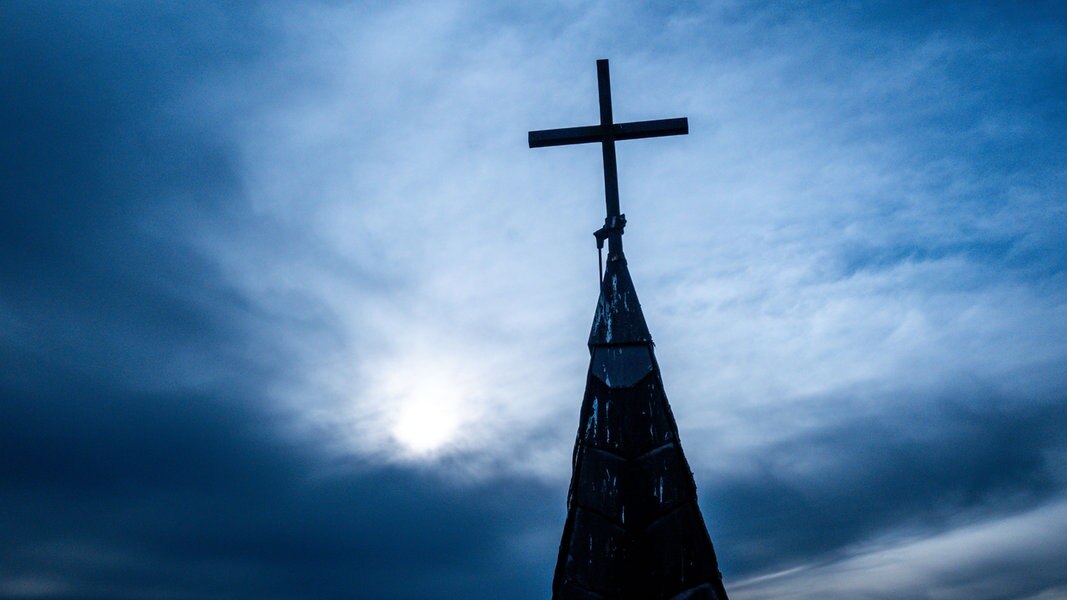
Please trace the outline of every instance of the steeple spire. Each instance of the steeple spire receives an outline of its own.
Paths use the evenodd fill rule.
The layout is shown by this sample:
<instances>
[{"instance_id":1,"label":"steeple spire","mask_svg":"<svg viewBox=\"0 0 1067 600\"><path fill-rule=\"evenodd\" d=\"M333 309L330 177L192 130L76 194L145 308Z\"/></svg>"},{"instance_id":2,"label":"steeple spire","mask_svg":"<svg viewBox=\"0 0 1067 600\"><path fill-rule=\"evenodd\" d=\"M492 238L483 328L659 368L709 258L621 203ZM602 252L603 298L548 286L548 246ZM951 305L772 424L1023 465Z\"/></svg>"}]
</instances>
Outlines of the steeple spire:
<instances>
[{"instance_id":1,"label":"steeple spire","mask_svg":"<svg viewBox=\"0 0 1067 600\"><path fill-rule=\"evenodd\" d=\"M614 140L688 133L686 118L619 124L613 124L607 61L598 60L601 124L595 126L530 132L529 143L533 147L600 141L603 149L607 214L605 227L596 233L599 244L606 236L609 244L608 266L601 279L600 294L588 343L591 357L572 463L573 472L568 499L568 515L564 528L553 583L553 598L557 600L698 600L727 600L713 546L697 503L695 482L680 444L677 426L665 394L650 334L623 254L621 240L625 219L619 210Z\"/></svg>"}]
</instances>

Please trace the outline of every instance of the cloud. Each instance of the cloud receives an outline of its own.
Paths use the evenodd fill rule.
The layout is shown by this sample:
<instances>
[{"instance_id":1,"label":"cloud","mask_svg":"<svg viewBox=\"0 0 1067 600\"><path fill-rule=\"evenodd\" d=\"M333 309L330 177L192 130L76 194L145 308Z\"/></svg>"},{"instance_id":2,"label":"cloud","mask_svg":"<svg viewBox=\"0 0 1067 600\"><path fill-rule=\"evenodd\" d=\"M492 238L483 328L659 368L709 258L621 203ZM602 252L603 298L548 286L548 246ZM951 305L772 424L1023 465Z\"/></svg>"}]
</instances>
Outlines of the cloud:
<instances>
[{"instance_id":1,"label":"cloud","mask_svg":"<svg viewBox=\"0 0 1067 600\"><path fill-rule=\"evenodd\" d=\"M0 51L5 56L0 221L1 493L6 507L0 596L190 596L351 597L544 597L555 555L597 281L591 233L601 221L599 157L594 148L526 149L525 131L595 121L593 58L611 57L616 113L621 120L689 115L691 136L620 144L621 185L631 266L727 580L741 599L796 590L831 596L926 590L931 597L1054 597L1062 593L1063 397L1066 352L1063 268L1063 16L1057 8L783 7L736 3L666 9L593 3L501 8L440 1L373 7L350 4L150 7L5 4ZM1027 552L1020 541L1039 529L1041 543Z\"/></svg>"},{"instance_id":2,"label":"cloud","mask_svg":"<svg viewBox=\"0 0 1067 600\"><path fill-rule=\"evenodd\" d=\"M1049 576L1057 571L1064 551L1065 514L1063 504L1057 503L1004 519L974 523L937 535L916 539L897 540L887 539L854 550L854 554L838 561L793 569L736 584L731 596L745 599L789 597L804 598L875 596L898 594L914 598L952 598L973 595L994 599L1020 598L1031 599L1062 598L1067 591L1058 577Z\"/></svg>"},{"instance_id":3,"label":"cloud","mask_svg":"<svg viewBox=\"0 0 1067 600\"><path fill-rule=\"evenodd\" d=\"M5 130L15 131L5 167L3 329L2 419L0 485L5 510L0 595L57 597L212 596L224 590L242 597L285 596L350 597L354 588L371 597L425 597L440 587L459 597L492 597L491 588L545 589L554 548L535 527L539 519L560 520L564 491L546 489L535 482L495 479L493 485L458 488L427 471L390 469L357 458L336 460L311 441L288 439L273 394L298 375L284 367L300 347L285 334L326 335L314 317L264 312L219 268L220 260L200 252L196 231L244 222L246 211L229 134L220 128L218 105L202 104L204 79L250 60L239 32L259 31L262 22L248 14L204 8L183 14L127 9L87 11L8 6L11 15L5 40L22 60L5 71ZM54 47L51 39L78 40L72 47ZM45 29L66 33L58 38L40 35Z\"/></svg>"},{"instance_id":4,"label":"cloud","mask_svg":"<svg viewBox=\"0 0 1067 600\"><path fill-rule=\"evenodd\" d=\"M314 449L281 442L270 434L269 422L244 397L123 395L113 389L95 390L79 381L76 393L59 389L60 398L36 396L34 406L9 409L3 448L6 460L20 468L2 472L7 538L3 552L5 567L0 593L18 598L36 590L58 597L127 597L151 594L204 597L227 590L241 597L351 597L353 589L368 597L428 597L438 588L453 596L492 597L491 589L516 589L519 597L537 597L551 568L552 542L533 551L520 542L526 537L543 546L536 532L539 521L557 519L562 496L529 481L496 481L490 486L453 487L423 473L324 462ZM73 397L86 408L78 411L62 401ZM66 407L61 415L46 409L58 406Z\"/></svg>"}]
</instances>

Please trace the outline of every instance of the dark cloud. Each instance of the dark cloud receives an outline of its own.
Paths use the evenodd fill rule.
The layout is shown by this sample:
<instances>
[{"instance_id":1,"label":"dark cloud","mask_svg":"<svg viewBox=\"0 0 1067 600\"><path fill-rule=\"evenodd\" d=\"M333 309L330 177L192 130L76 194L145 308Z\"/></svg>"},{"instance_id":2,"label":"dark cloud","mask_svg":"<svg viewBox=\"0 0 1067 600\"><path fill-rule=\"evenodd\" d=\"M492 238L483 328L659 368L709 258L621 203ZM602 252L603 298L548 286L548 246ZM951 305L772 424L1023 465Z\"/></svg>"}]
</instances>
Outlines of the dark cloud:
<instances>
[{"instance_id":1,"label":"dark cloud","mask_svg":"<svg viewBox=\"0 0 1067 600\"><path fill-rule=\"evenodd\" d=\"M9 3L4 6L2 53L7 56L1 81L6 106L2 113L3 197L0 219L0 272L5 282L1 298L12 319L21 352L37 352L39 359L108 376L159 378L170 371L161 352L183 343L218 351L226 311L241 308L208 263L188 249L163 218L229 202L236 188L235 174L224 144L197 124L195 115L169 116L166 106L195 73L229 56L232 48L205 48L204 38L188 34L187 28L206 36L215 15L165 15L129 6L80 7Z\"/></svg>"},{"instance_id":2,"label":"dark cloud","mask_svg":"<svg viewBox=\"0 0 1067 600\"><path fill-rule=\"evenodd\" d=\"M48 394L15 399L5 410L2 480L6 541L3 547L6 581L51 581L70 591L58 597L137 597L152 592L195 597L366 597L370 598L493 597L492 589L512 589L517 597L536 597L552 565L507 544L508 540L558 512L559 496L529 481L494 481L491 485L455 487L425 473L348 465L332 466L308 448L275 440L262 413L245 397L133 395L111 388L95 389L90 382L74 380Z\"/></svg>"},{"instance_id":3,"label":"dark cloud","mask_svg":"<svg viewBox=\"0 0 1067 600\"><path fill-rule=\"evenodd\" d=\"M184 86L255 55L254 18L206 6L178 12L155 6L6 3L1 10L3 184L0 223L0 300L6 332L0 345L2 414L0 421L0 494L4 498L1 595L16 597L31 592L55 597L108 598L172 595L176 597L429 597L440 587L455 597L495 597L490 588L526 588L536 598L552 565L534 560L543 577L519 567L503 533L519 532L543 512L536 485L514 481L460 490L419 472L349 467L315 478L330 463L311 448L279 441L264 386L283 351L261 345L270 332L254 332L258 317L212 265L181 238L181 217L223 218L241 202L228 142L194 114L175 113L173 105Z\"/></svg>"},{"instance_id":4,"label":"dark cloud","mask_svg":"<svg viewBox=\"0 0 1067 600\"><path fill-rule=\"evenodd\" d=\"M1043 402L1017 401L987 389L972 389L973 395L944 398L869 398L875 409L865 416L843 415L827 419L827 423L768 447L755 467L740 477L709 481L701 498L721 544L732 549L723 566L739 573L830 561L841 557L841 552L867 540L893 534L947 531L962 524L1033 508L1064 493L1063 467L1050 459L1050 453L1067 451L1067 407L1062 398ZM825 399L811 399L812 403L824 404Z\"/></svg>"},{"instance_id":5,"label":"dark cloud","mask_svg":"<svg viewBox=\"0 0 1067 600\"><path fill-rule=\"evenodd\" d=\"M250 219L230 132L219 120L257 98L255 88L222 109L189 102L189 92L219 74L271 62L273 23L258 6L220 8L210 5L7 3L0 4L0 360L0 596L94 597L539 598L547 594L566 490L507 475L458 484L430 470L340 461L312 441L280 434L284 419L270 400L273 383L289 378L293 357L278 333L293 331L288 317L262 313L187 236L191 222L238 230ZM814 561L832 561L855 544L899 531L946 531L962 522L1016 513L1063 495L1064 479L1049 454L1064 450L1067 412L1063 398L1033 400L964 384L932 399L870 398L881 410L829 416L820 424L768 447L755 468L718 479L698 474L701 497L728 580ZM836 15L867 40L872 28L895 28L889 38L935 39L940 30L990 36L1004 54L956 53L951 72L976 106L952 121L920 114L898 133L942 140L914 158L916 165L953 156L1006 177L1028 177L1025 187L1040 195L1062 180L1064 62L1047 51L1026 54L1025 45L1062 47L1063 15L1050 8L1021 11L898 10L895 6ZM937 243L914 239L859 242L841 251L844 275L960 255L991 270L1018 270L1037 280L1063 273L1064 239L1057 217L1043 231L984 233ZM328 312L286 303L301 314L300 333L333 343ZM980 125L994 121L1019 134L985 135Z\"/></svg>"}]
</instances>

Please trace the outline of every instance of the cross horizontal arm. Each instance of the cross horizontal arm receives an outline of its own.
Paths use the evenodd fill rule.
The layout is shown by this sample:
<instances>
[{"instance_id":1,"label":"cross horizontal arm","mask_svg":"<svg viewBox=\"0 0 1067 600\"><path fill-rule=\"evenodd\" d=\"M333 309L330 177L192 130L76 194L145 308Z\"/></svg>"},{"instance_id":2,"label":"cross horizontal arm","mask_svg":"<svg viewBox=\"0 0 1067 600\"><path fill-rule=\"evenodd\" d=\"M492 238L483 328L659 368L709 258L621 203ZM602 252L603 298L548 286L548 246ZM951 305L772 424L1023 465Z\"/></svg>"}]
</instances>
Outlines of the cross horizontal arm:
<instances>
[{"instance_id":1,"label":"cross horizontal arm","mask_svg":"<svg viewBox=\"0 0 1067 600\"><path fill-rule=\"evenodd\" d=\"M688 118L674 118L614 124L614 139L618 140L639 139L653 137L680 135L688 135Z\"/></svg>"},{"instance_id":2,"label":"cross horizontal arm","mask_svg":"<svg viewBox=\"0 0 1067 600\"><path fill-rule=\"evenodd\" d=\"M605 134L605 128L600 125L544 130L530 131L528 135L529 147L534 148L607 141L608 140L623 140L688 134L688 118L675 118L614 124L610 129L610 134Z\"/></svg>"},{"instance_id":3,"label":"cross horizontal arm","mask_svg":"<svg viewBox=\"0 0 1067 600\"><path fill-rule=\"evenodd\" d=\"M604 129L599 125L546 130L530 131L528 135L529 147L534 148L595 142L602 141Z\"/></svg>"}]
</instances>

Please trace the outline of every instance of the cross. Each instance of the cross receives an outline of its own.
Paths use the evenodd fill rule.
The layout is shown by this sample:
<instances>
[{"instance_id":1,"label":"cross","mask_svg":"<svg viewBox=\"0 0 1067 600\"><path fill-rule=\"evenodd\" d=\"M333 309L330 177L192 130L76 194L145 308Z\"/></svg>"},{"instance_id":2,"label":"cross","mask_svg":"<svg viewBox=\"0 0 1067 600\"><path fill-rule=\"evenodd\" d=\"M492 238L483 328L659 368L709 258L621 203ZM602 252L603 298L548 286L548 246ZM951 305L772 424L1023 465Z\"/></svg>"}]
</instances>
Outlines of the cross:
<instances>
[{"instance_id":1,"label":"cross","mask_svg":"<svg viewBox=\"0 0 1067 600\"><path fill-rule=\"evenodd\" d=\"M604 238L608 238L609 258L621 255L622 249L621 237L625 223L625 217L620 211L615 144L615 140L622 140L688 134L688 118L676 118L623 123L613 123L608 59L598 59L597 65L600 117L600 124L596 125L546 130L529 131L529 148L600 142L602 147L607 214L604 227L596 233L598 248L602 248Z\"/></svg>"}]
</instances>

